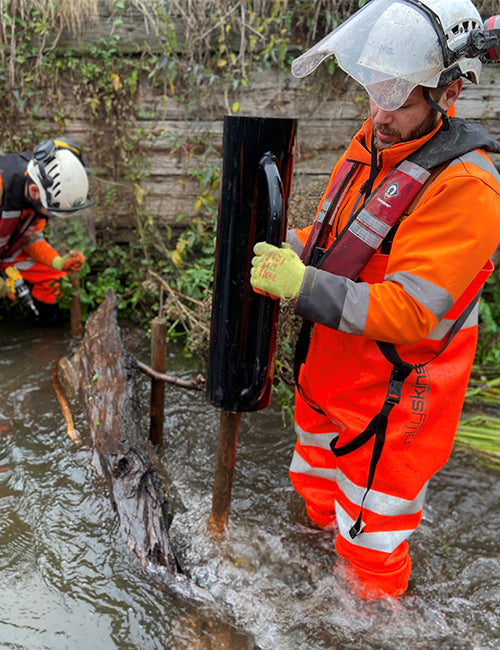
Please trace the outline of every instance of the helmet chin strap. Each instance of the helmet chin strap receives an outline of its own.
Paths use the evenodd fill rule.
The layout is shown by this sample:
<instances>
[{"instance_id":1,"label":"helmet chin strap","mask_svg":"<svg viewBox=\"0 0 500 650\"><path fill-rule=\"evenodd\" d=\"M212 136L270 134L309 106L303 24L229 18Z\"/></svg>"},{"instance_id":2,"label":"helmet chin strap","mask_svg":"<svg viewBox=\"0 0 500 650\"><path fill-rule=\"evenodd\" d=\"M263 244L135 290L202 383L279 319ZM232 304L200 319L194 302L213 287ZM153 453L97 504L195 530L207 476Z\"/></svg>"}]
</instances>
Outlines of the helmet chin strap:
<instances>
[{"instance_id":1,"label":"helmet chin strap","mask_svg":"<svg viewBox=\"0 0 500 650\"><path fill-rule=\"evenodd\" d=\"M46 218L53 216L45 207L41 202L40 198L33 198L27 193L26 199L31 205L34 211L42 215Z\"/></svg>"},{"instance_id":2,"label":"helmet chin strap","mask_svg":"<svg viewBox=\"0 0 500 650\"><path fill-rule=\"evenodd\" d=\"M423 94L424 98L429 105L434 109L440 113L442 117L443 126L443 130L447 130L450 128L449 119L446 110L444 109L437 103L431 98L428 87L423 86Z\"/></svg>"}]
</instances>

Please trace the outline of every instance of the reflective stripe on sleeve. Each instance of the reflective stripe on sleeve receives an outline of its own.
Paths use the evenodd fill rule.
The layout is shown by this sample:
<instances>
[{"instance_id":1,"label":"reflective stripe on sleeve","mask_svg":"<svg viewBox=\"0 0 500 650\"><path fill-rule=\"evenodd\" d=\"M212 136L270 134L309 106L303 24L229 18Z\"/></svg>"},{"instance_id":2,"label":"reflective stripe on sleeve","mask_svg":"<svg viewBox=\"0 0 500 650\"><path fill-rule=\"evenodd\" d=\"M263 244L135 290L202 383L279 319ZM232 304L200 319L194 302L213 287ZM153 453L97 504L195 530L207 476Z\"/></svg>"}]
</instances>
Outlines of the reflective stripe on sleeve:
<instances>
[{"instance_id":1,"label":"reflective stripe on sleeve","mask_svg":"<svg viewBox=\"0 0 500 650\"><path fill-rule=\"evenodd\" d=\"M2 263L15 263L15 265L20 271L29 269L36 264L35 260L30 257L26 259L21 261L17 261L17 253L11 257L2 259Z\"/></svg>"},{"instance_id":2,"label":"reflective stripe on sleeve","mask_svg":"<svg viewBox=\"0 0 500 650\"><path fill-rule=\"evenodd\" d=\"M430 340L442 340L445 338L456 321L447 319L442 319L430 333L426 338ZM477 326L479 310L479 306L477 303L462 325L460 329L461 330Z\"/></svg>"},{"instance_id":3,"label":"reflective stripe on sleeve","mask_svg":"<svg viewBox=\"0 0 500 650\"><path fill-rule=\"evenodd\" d=\"M461 163L471 163L478 167L485 172L489 173L493 176L497 183L500 183L500 175L497 170L493 163L488 159L484 158L478 151L472 151L457 158L450 163L449 167Z\"/></svg>"},{"instance_id":4,"label":"reflective stripe on sleeve","mask_svg":"<svg viewBox=\"0 0 500 650\"><path fill-rule=\"evenodd\" d=\"M39 232L34 232L30 235L28 240L29 244L32 244L46 239L45 238L43 231L37 231Z\"/></svg>"},{"instance_id":5,"label":"reflective stripe on sleeve","mask_svg":"<svg viewBox=\"0 0 500 650\"><path fill-rule=\"evenodd\" d=\"M447 291L436 285L428 281L408 272L403 271L385 276L385 280L392 281L402 285L406 292L435 315L440 320L447 313L454 303L452 296Z\"/></svg>"},{"instance_id":6,"label":"reflective stripe on sleeve","mask_svg":"<svg viewBox=\"0 0 500 650\"><path fill-rule=\"evenodd\" d=\"M369 285L365 283L357 283L347 278L334 275L326 271L307 266L302 285L295 307L295 313L307 319L347 333L361 335L364 330L368 313L369 295Z\"/></svg>"},{"instance_id":7,"label":"reflective stripe on sleeve","mask_svg":"<svg viewBox=\"0 0 500 650\"><path fill-rule=\"evenodd\" d=\"M338 329L349 334L362 335L365 328L367 318L369 301L369 285L366 283L352 283L347 294L342 313Z\"/></svg>"}]
</instances>

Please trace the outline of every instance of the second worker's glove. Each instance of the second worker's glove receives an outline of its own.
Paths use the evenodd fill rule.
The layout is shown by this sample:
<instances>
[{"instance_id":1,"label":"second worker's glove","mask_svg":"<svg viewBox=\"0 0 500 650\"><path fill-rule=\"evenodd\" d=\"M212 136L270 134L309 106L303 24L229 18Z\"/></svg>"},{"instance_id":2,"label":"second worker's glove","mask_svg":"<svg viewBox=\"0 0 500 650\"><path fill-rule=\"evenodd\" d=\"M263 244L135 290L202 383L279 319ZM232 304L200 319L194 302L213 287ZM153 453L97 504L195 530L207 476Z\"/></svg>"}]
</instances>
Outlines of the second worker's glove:
<instances>
[{"instance_id":1,"label":"second worker's glove","mask_svg":"<svg viewBox=\"0 0 500 650\"><path fill-rule=\"evenodd\" d=\"M75 271L80 269L83 265L85 261L85 256L81 252L76 250L72 250L67 254L63 256L59 256L55 257L52 261L52 268L59 271Z\"/></svg>"},{"instance_id":2,"label":"second worker's glove","mask_svg":"<svg viewBox=\"0 0 500 650\"><path fill-rule=\"evenodd\" d=\"M255 256L252 260L251 281L252 287L259 292L279 298L296 298L300 290L304 276L306 267L289 244L284 243L280 248L265 242L258 242L254 247Z\"/></svg>"}]
</instances>

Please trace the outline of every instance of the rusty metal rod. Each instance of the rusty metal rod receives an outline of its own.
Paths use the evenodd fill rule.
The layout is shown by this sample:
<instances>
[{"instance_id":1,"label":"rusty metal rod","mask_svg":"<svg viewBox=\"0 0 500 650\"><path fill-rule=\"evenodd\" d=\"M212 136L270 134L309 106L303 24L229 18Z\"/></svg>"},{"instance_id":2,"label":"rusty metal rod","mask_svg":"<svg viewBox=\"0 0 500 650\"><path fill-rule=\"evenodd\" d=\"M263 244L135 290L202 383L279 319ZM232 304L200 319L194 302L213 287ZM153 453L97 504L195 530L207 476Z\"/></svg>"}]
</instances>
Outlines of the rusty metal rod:
<instances>
[{"instance_id":1,"label":"rusty metal rod","mask_svg":"<svg viewBox=\"0 0 500 650\"><path fill-rule=\"evenodd\" d=\"M221 535L225 532L229 515L233 477L235 462L237 441L241 416L241 412L234 412L222 410L220 418L219 438L218 443L215 473L213 487L212 508L208 523L208 529L211 534Z\"/></svg>"}]
</instances>

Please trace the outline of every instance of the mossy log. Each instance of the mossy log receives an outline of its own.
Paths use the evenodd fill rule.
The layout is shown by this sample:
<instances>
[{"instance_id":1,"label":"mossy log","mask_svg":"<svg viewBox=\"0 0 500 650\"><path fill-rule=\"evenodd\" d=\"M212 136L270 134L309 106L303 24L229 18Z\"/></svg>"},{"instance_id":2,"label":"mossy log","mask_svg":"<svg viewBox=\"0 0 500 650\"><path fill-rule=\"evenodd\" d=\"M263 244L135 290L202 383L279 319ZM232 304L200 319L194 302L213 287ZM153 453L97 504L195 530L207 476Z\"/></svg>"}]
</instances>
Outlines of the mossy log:
<instances>
[{"instance_id":1,"label":"mossy log","mask_svg":"<svg viewBox=\"0 0 500 650\"><path fill-rule=\"evenodd\" d=\"M191 647L232 648L239 650L252 650L257 647L253 636L235 625L230 616L222 611L209 591L197 585L180 565L168 534L174 501L177 514L185 510L177 495L173 496L158 460L141 431L141 416L136 381L140 363L124 348L117 320L117 307L113 293L109 291L105 300L87 320L83 340L70 358L65 357L58 363L58 379L62 380L65 391L81 401L83 414L93 440L93 463L99 473L106 481L112 503L118 517L121 531L128 545L158 584L175 593L184 613L181 623L182 637ZM165 382L179 385L172 376L161 376ZM179 384L189 388L199 389L198 382Z\"/></svg>"},{"instance_id":2,"label":"mossy log","mask_svg":"<svg viewBox=\"0 0 500 650\"><path fill-rule=\"evenodd\" d=\"M163 483L157 474L146 442L141 432L141 417L136 385L137 366L133 357L125 349L122 342L116 314L116 300L110 291L106 298L95 313L90 316L86 324L83 341L79 351L81 370L79 393L82 406L94 443L94 464L107 483L111 499L118 516L121 530L128 545L145 566L152 564L164 566L172 573L182 572L169 537L168 531L172 516L171 504L165 493Z\"/></svg>"}]
</instances>

